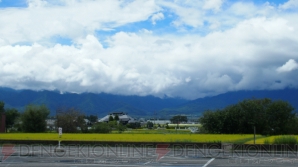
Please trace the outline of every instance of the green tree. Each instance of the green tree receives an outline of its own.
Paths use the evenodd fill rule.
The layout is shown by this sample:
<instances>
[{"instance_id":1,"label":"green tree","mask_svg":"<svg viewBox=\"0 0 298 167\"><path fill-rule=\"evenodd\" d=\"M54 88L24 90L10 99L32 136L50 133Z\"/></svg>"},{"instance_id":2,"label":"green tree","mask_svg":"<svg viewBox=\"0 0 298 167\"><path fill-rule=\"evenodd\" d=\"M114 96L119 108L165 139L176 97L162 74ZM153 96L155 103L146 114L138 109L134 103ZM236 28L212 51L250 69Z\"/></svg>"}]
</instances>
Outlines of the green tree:
<instances>
[{"instance_id":1,"label":"green tree","mask_svg":"<svg viewBox=\"0 0 298 167\"><path fill-rule=\"evenodd\" d=\"M287 134L294 132L294 129L290 127L297 125L296 116L294 112L294 108L287 102L283 101L272 101L266 98L264 99L250 99L244 100L236 104L228 106L224 109L213 111L208 111L204 112L202 116L199 120L202 125L204 129L210 133L239 133L246 134L253 133L253 128L255 127L258 134L268 135Z\"/></svg>"},{"instance_id":2,"label":"green tree","mask_svg":"<svg viewBox=\"0 0 298 167\"><path fill-rule=\"evenodd\" d=\"M292 122L295 118L294 108L287 102L279 100L274 102L268 107L267 112L267 119L269 131L271 135L285 134L289 134L291 130L289 128Z\"/></svg>"},{"instance_id":3,"label":"green tree","mask_svg":"<svg viewBox=\"0 0 298 167\"><path fill-rule=\"evenodd\" d=\"M112 121L114 121L114 119L112 115L110 115L109 118L109 122Z\"/></svg>"},{"instance_id":4,"label":"green tree","mask_svg":"<svg viewBox=\"0 0 298 167\"><path fill-rule=\"evenodd\" d=\"M148 129L152 129L153 127L153 123L150 121L147 122L147 127Z\"/></svg>"},{"instance_id":5,"label":"green tree","mask_svg":"<svg viewBox=\"0 0 298 167\"><path fill-rule=\"evenodd\" d=\"M223 121L222 120L223 116L223 112L222 110L210 111L212 110L208 110L203 113L202 117L200 117L199 121L204 128L206 130L210 133L222 133L221 128L222 130L223 125Z\"/></svg>"},{"instance_id":6,"label":"green tree","mask_svg":"<svg viewBox=\"0 0 298 167\"><path fill-rule=\"evenodd\" d=\"M108 124L104 122L103 123L99 122L101 123L97 123L92 126L91 131L94 133L110 133L112 129L111 128Z\"/></svg>"},{"instance_id":7,"label":"green tree","mask_svg":"<svg viewBox=\"0 0 298 167\"><path fill-rule=\"evenodd\" d=\"M182 122L187 122L188 121L186 116L176 115L177 116L173 116L170 120L172 123L177 124L181 123Z\"/></svg>"},{"instance_id":8,"label":"green tree","mask_svg":"<svg viewBox=\"0 0 298 167\"><path fill-rule=\"evenodd\" d=\"M49 109L44 105L39 105L41 106L35 105L28 105L25 110L21 117L22 125L22 130L25 132L30 132L34 133L41 132L45 132L46 130L46 121L45 121L47 117L50 113Z\"/></svg>"},{"instance_id":9,"label":"green tree","mask_svg":"<svg viewBox=\"0 0 298 167\"><path fill-rule=\"evenodd\" d=\"M115 121L109 121L108 124L111 128L116 128L118 123L116 122L118 121L113 120Z\"/></svg>"},{"instance_id":10,"label":"green tree","mask_svg":"<svg viewBox=\"0 0 298 167\"><path fill-rule=\"evenodd\" d=\"M75 123L76 126L81 132L86 133L88 132L88 126L86 121L85 120L85 115L82 113L80 111L76 118Z\"/></svg>"},{"instance_id":11,"label":"green tree","mask_svg":"<svg viewBox=\"0 0 298 167\"><path fill-rule=\"evenodd\" d=\"M62 128L63 132L68 133L74 133L79 131L84 132L88 131L87 130L87 126L85 121L84 120L85 117L83 113L82 113L78 110L74 108L58 108L56 111L57 116L56 114L57 119L56 120L56 126L57 128L60 127Z\"/></svg>"},{"instance_id":12,"label":"green tree","mask_svg":"<svg viewBox=\"0 0 298 167\"><path fill-rule=\"evenodd\" d=\"M98 119L99 118L95 115L90 115L89 118L90 121L93 125L93 123L97 123Z\"/></svg>"},{"instance_id":13,"label":"green tree","mask_svg":"<svg viewBox=\"0 0 298 167\"><path fill-rule=\"evenodd\" d=\"M5 111L4 107L5 103L2 101L0 101L0 127L2 124L2 114L6 112Z\"/></svg>"},{"instance_id":14,"label":"green tree","mask_svg":"<svg viewBox=\"0 0 298 167\"><path fill-rule=\"evenodd\" d=\"M116 127L116 128L118 131L118 133L121 133L126 130L127 127L121 123L119 123Z\"/></svg>"},{"instance_id":15,"label":"green tree","mask_svg":"<svg viewBox=\"0 0 298 167\"><path fill-rule=\"evenodd\" d=\"M5 103L2 101L0 101L0 114L5 112L4 105L5 107Z\"/></svg>"},{"instance_id":16,"label":"green tree","mask_svg":"<svg viewBox=\"0 0 298 167\"><path fill-rule=\"evenodd\" d=\"M141 127L141 123L139 122L135 122L133 123L129 123L126 125L128 129L129 128L136 129Z\"/></svg>"},{"instance_id":17,"label":"green tree","mask_svg":"<svg viewBox=\"0 0 298 167\"><path fill-rule=\"evenodd\" d=\"M114 118L114 120L119 121L119 116L116 114Z\"/></svg>"},{"instance_id":18,"label":"green tree","mask_svg":"<svg viewBox=\"0 0 298 167\"><path fill-rule=\"evenodd\" d=\"M20 115L20 114L17 109L11 108L13 109L6 109L6 126L7 130L8 128L12 128L16 120Z\"/></svg>"}]
</instances>

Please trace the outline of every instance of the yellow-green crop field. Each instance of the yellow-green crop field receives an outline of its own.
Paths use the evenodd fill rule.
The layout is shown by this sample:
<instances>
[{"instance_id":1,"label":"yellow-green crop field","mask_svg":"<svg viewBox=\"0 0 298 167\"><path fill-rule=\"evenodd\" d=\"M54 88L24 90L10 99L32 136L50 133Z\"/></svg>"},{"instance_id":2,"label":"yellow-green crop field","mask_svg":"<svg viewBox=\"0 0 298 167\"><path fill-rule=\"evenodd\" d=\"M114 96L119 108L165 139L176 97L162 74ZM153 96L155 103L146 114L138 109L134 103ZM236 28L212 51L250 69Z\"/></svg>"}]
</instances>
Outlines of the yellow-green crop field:
<instances>
[{"instance_id":1,"label":"yellow-green crop field","mask_svg":"<svg viewBox=\"0 0 298 167\"><path fill-rule=\"evenodd\" d=\"M0 140L50 140L73 141L107 141L118 142L116 141L123 142L209 142L207 143L219 142L243 143L254 139L252 134L242 135L234 135L216 134L218 135L212 134L124 134L126 133L120 134L63 134L61 138L59 138L57 133L7 133L0 135ZM261 138L263 136L257 135L257 138Z\"/></svg>"},{"instance_id":2,"label":"yellow-green crop field","mask_svg":"<svg viewBox=\"0 0 298 167\"><path fill-rule=\"evenodd\" d=\"M177 130L173 129L156 129L152 130L144 129L136 129L132 130L127 130L122 133L131 134L166 134L164 133L168 134L172 134L170 133L175 134L177 133L182 134L190 134L190 131L189 130L181 129ZM111 133L119 133L118 131L114 131Z\"/></svg>"},{"instance_id":3,"label":"yellow-green crop field","mask_svg":"<svg viewBox=\"0 0 298 167\"><path fill-rule=\"evenodd\" d=\"M267 144L272 144L275 138L282 137L280 136L268 136L270 137L265 137L257 139L256 138L256 142L255 143L258 144L266 144L266 140L267 142ZM245 142L245 144L254 144L254 142L255 141L252 140ZM290 135L296 137L297 141L298 139L298 135Z\"/></svg>"}]
</instances>

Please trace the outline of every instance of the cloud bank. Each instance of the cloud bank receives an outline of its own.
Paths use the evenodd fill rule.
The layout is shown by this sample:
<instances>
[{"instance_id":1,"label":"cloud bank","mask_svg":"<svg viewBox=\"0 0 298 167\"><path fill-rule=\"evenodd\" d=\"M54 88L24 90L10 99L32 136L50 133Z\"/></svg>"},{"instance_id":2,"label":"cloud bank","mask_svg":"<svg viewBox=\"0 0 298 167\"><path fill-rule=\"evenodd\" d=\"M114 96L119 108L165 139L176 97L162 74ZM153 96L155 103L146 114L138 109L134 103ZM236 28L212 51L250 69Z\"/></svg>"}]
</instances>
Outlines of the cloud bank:
<instances>
[{"instance_id":1,"label":"cloud bank","mask_svg":"<svg viewBox=\"0 0 298 167\"><path fill-rule=\"evenodd\" d=\"M107 93L127 95L147 95L177 97L192 99L219 94L228 91L294 88L298 88L298 63L298 18L297 1L291 0L282 4L267 3L259 4L252 2L239 2L219 0L193 1L181 1L155 0L145 1L138 0L130 1L104 0L98 1L57 0L53 1L37 0L28 0L27 5L21 8L9 7L0 9L0 86L10 87L15 89L52 90L57 89L63 91L80 93L84 92Z\"/></svg>"}]
</instances>

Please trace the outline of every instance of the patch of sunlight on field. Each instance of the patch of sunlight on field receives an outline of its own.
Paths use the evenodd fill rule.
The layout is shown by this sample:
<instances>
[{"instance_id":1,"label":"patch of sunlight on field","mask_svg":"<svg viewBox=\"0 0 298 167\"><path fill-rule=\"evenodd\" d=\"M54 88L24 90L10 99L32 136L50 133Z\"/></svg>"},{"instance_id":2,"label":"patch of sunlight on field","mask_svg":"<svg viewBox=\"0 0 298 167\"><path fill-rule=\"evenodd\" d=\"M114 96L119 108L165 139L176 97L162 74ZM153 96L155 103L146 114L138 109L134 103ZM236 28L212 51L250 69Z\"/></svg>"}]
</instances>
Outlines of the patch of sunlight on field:
<instances>
[{"instance_id":1,"label":"patch of sunlight on field","mask_svg":"<svg viewBox=\"0 0 298 167\"><path fill-rule=\"evenodd\" d=\"M253 139L253 135L249 134L250 135L242 135L208 134L63 134L61 138L59 138L57 133L8 133L4 134L1 134L0 139L3 140L47 140L82 141L104 141L139 142L209 142L207 143L220 142L243 143Z\"/></svg>"}]
</instances>

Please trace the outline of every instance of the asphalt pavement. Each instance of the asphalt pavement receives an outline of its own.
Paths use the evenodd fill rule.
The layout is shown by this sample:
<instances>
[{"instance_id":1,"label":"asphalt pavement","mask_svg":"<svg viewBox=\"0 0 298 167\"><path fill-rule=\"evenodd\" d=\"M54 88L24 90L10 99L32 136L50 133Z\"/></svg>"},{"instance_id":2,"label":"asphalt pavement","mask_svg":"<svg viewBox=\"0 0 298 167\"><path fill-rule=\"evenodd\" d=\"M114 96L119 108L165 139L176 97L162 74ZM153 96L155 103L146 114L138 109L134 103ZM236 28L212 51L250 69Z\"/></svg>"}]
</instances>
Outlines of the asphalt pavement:
<instances>
[{"instance_id":1,"label":"asphalt pavement","mask_svg":"<svg viewBox=\"0 0 298 167\"><path fill-rule=\"evenodd\" d=\"M36 166L41 167L52 166L83 167L90 166L163 166L172 167L185 166L208 167L233 166L252 167L250 166L268 167L266 166L282 167L286 166L291 167L298 166L298 159L297 152L292 150L288 151L260 151L256 150L242 151L235 151L212 148L197 148L192 146L188 147L182 147L168 148L167 145L161 145L157 147L147 146L121 146L87 145L77 145L59 146L27 145L3 145L0 154L0 167L13 167L28 166L32 167Z\"/></svg>"}]
</instances>

